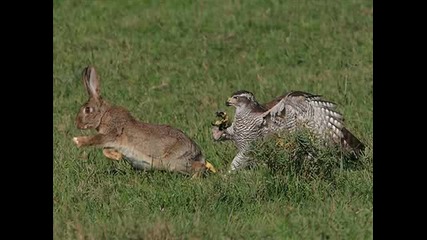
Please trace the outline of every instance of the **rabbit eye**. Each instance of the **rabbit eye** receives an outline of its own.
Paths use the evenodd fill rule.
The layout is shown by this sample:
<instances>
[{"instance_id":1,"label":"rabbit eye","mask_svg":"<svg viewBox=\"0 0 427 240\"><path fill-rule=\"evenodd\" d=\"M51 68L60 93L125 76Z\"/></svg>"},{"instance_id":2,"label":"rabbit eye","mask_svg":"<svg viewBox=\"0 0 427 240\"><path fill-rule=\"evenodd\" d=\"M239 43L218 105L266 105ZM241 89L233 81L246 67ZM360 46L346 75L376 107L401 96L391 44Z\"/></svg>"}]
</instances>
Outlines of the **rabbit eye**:
<instances>
[{"instance_id":1,"label":"rabbit eye","mask_svg":"<svg viewBox=\"0 0 427 240\"><path fill-rule=\"evenodd\" d=\"M92 108L88 107L85 107L84 111L86 114L92 112Z\"/></svg>"}]
</instances>

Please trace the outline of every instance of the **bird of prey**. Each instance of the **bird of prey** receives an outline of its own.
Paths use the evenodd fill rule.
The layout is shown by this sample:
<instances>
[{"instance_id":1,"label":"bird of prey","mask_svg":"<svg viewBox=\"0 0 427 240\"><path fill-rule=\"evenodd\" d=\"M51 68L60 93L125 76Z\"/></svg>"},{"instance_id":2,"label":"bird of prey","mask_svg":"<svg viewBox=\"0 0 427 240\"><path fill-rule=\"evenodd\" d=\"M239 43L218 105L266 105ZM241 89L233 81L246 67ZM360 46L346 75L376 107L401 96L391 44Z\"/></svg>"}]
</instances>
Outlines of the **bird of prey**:
<instances>
[{"instance_id":1,"label":"bird of prey","mask_svg":"<svg viewBox=\"0 0 427 240\"><path fill-rule=\"evenodd\" d=\"M326 142L337 144L345 151L358 154L364 151L365 146L350 131L345 128L343 116L335 109L337 105L332 102L324 100L320 95L316 95L300 91L293 91L278 97L267 103L263 104L258 103L253 93L243 90L234 93L226 102L226 106L235 106L235 115L232 123L227 125L227 119L215 123L212 129L213 138L217 141L232 140L239 151L232 161L231 166L231 171L237 170L247 166L250 158L248 155L252 142L273 133L284 132L292 132L301 127L307 129ZM226 116L224 112L218 112L219 116L225 118Z\"/></svg>"}]
</instances>

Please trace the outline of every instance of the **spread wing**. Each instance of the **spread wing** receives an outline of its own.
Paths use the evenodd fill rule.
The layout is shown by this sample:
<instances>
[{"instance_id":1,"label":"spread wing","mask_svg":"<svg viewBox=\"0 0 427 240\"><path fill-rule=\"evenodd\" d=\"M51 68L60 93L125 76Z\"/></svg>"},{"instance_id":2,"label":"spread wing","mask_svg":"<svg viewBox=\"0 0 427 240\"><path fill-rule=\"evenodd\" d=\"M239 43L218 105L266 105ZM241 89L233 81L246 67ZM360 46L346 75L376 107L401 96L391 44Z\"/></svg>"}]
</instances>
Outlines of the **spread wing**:
<instances>
[{"instance_id":1,"label":"spread wing","mask_svg":"<svg viewBox=\"0 0 427 240\"><path fill-rule=\"evenodd\" d=\"M313 132L323 138L332 140L336 143L343 144L352 148L362 147L363 145L359 140L344 127L344 120L342 115L335 110L336 106L333 102L327 101L322 99L321 96L299 91L294 91L279 97L264 105L264 107L268 109L263 115L265 122L265 126L270 131L274 131L282 129L286 129L292 131L301 126L309 128Z\"/></svg>"}]
</instances>

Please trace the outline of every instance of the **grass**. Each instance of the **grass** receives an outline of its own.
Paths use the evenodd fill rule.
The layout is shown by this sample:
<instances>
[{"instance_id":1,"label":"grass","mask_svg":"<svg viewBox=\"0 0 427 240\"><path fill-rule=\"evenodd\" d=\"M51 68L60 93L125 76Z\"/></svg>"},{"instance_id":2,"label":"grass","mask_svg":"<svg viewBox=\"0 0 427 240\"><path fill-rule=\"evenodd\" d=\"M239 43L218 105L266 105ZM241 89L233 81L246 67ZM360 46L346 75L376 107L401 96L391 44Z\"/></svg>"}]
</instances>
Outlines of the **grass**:
<instances>
[{"instance_id":1,"label":"grass","mask_svg":"<svg viewBox=\"0 0 427 240\"><path fill-rule=\"evenodd\" d=\"M272 175L283 175L291 177L296 177L302 180L310 181L317 180L334 181L337 171L341 172L345 170L348 171L371 168L372 160L372 153L366 152L362 152L356 159L354 154L348 152L344 152L335 146L325 146L324 143L313 137L314 135L307 130L297 132L278 135L256 141L251 151L252 159L252 166L256 168L262 166L267 167Z\"/></svg>"},{"instance_id":2,"label":"grass","mask_svg":"<svg viewBox=\"0 0 427 240\"><path fill-rule=\"evenodd\" d=\"M340 1L336 0L266 1L245 0L187 1L66 1L54 0L54 7L54 200L54 239L373 239L372 108L372 47L373 43L372 20L372 2L359 0ZM317 176L307 178L290 170L273 171L265 166L230 175L211 175L204 179L194 180L176 174L160 172L145 173L132 170L125 162L113 162L103 157L100 149L77 149L71 140L75 136L89 133L77 130L73 123L79 107L87 98L81 79L81 71L88 64L94 64L101 77L101 94L112 103L125 106L139 119L147 122L168 124L183 130L199 144L207 158L219 171L226 171L236 151L232 143L214 143L210 134L210 123L214 120L217 109L232 112L223 105L232 92L242 89L252 91L262 103L289 90L300 90L322 95L339 104L339 110L345 115L347 127L370 148L360 168L330 167L327 178ZM286 163L287 154L275 154L274 158ZM261 161L270 161L272 156L267 154Z\"/></svg>"}]
</instances>

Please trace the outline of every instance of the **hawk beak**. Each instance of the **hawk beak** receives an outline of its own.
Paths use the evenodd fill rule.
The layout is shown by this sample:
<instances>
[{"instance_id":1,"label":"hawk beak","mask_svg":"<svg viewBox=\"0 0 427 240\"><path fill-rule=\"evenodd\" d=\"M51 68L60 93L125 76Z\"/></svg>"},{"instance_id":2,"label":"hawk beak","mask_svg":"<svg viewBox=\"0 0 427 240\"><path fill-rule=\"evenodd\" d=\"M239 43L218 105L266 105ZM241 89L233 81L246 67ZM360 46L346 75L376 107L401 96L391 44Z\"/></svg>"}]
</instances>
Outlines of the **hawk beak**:
<instances>
[{"instance_id":1,"label":"hawk beak","mask_svg":"<svg viewBox=\"0 0 427 240\"><path fill-rule=\"evenodd\" d=\"M228 98L228 99L225 104L227 106L231 106L231 99L233 98Z\"/></svg>"}]
</instances>

